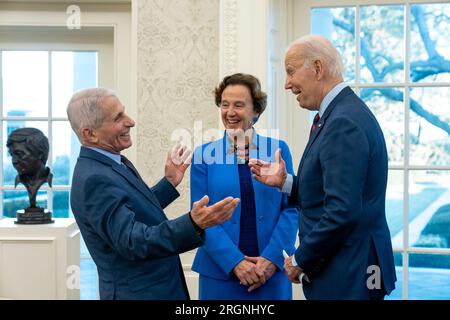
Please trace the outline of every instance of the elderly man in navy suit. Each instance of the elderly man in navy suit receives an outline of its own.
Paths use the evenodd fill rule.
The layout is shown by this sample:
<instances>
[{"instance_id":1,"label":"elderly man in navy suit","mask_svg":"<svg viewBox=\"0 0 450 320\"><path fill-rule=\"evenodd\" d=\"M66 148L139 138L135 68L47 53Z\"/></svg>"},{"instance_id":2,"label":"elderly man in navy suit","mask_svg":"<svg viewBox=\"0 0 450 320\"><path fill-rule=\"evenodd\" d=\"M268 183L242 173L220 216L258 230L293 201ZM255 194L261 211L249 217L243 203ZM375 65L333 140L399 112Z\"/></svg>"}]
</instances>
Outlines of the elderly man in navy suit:
<instances>
[{"instance_id":1,"label":"elderly man in navy suit","mask_svg":"<svg viewBox=\"0 0 450 320\"><path fill-rule=\"evenodd\" d=\"M133 164L119 153L132 145L130 130L136 123L125 113L125 108L112 90L99 88L81 90L74 95L69 103L67 110L69 120L82 145L79 157L74 170L71 193L71 206L76 220L89 251L98 268L100 299L190 299L178 254L195 248L202 245L204 241L204 229L222 223L229 218L240 200L229 197L209 206L207 195L196 202L190 212L170 221L162 210L180 195L175 188L180 183L189 164L189 152L183 147L179 147L167 157L165 168L165 177L153 187L149 188L140 176Z\"/></svg>"},{"instance_id":2,"label":"elderly man in navy suit","mask_svg":"<svg viewBox=\"0 0 450 320\"><path fill-rule=\"evenodd\" d=\"M297 177L286 174L285 163L278 152L276 164L269 164L258 160L252 161L251 166L255 179L272 186L277 186L281 191L289 194L289 201L299 207L299 236L300 244L293 256L285 258L285 271L292 282L302 282L306 299L382 299L394 289L396 279L391 241L385 213L385 197L387 181L387 153L384 137L377 120L367 106L343 81L342 73L343 65L338 51L328 40L320 36L311 35L300 38L289 47L285 57L286 80L285 88L292 91L302 108L317 112L310 133L310 137L298 168Z\"/></svg>"}]
</instances>

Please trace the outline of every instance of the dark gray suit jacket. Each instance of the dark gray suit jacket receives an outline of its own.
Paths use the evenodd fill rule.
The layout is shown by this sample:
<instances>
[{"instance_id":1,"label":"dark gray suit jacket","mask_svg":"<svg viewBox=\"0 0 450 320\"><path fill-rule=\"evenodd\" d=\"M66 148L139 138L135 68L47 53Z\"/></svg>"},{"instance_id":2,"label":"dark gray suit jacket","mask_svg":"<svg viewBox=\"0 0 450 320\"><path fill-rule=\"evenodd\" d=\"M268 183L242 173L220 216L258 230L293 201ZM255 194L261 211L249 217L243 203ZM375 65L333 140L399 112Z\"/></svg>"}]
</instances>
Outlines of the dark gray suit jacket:
<instances>
[{"instance_id":1,"label":"dark gray suit jacket","mask_svg":"<svg viewBox=\"0 0 450 320\"><path fill-rule=\"evenodd\" d=\"M100 299L190 299L178 254L195 248L203 244L204 236L196 231L188 214L169 221L162 210L180 195L165 177L155 187L150 188L128 168L93 150L81 146L80 154L74 172L71 193L71 206L76 220L88 249L98 268Z\"/></svg>"}]
</instances>

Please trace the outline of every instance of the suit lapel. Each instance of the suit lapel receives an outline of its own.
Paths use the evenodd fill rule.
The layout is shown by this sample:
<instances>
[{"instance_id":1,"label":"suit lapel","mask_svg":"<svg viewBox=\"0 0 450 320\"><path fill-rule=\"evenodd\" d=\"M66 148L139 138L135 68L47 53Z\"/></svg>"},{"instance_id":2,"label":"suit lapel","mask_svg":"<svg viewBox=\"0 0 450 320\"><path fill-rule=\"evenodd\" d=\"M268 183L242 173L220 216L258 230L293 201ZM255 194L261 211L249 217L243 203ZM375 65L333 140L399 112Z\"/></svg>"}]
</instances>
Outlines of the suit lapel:
<instances>
[{"instance_id":1,"label":"suit lapel","mask_svg":"<svg viewBox=\"0 0 450 320\"><path fill-rule=\"evenodd\" d=\"M150 201L156 205L157 207L161 208L160 204L156 197L142 180L138 178L123 165L117 163L111 159L106 156L95 151L81 146L80 158L85 157L102 163L105 165L109 166L117 173L126 179L129 183L132 186L140 192Z\"/></svg>"},{"instance_id":2,"label":"suit lapel","mask_svg":"<svg viewBox=\"0 0 450 320\"><path fill-rule=\"evenodd\" d=\"M309 152L310 149L312 145L316 139L319 133L322 129L324 125L324 119L320 119L318 123L316 128L312 134L308 142L304 152L301 159L299 167L299 174L301 171L301 169L303 165L304 160Z\"/></svg>"},{"instance_id":3,"label":"suit lapel","mask_svg":"<svg viewBox=\"0 0 450 320\"><path fill-rule=\"evenodd\" d=\"M123 177L135 188L142 193L145 197L156 205L161 208L159 202L156 197L153 193L143 181L137 177L132 173L125 167L121 165L117 164L116 164L111 167L115 171Z\"/></svg>"}]
</instances>

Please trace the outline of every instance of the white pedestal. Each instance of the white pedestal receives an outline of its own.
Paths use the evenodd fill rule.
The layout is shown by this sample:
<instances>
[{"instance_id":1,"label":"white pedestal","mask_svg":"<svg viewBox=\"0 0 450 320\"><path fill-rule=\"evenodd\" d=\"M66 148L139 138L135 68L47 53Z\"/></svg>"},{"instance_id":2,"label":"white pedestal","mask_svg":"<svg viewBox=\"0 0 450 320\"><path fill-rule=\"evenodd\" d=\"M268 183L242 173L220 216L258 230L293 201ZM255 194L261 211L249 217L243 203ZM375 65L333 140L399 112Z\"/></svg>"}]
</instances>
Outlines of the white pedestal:
<instances>
[{"instance_id":1,"label":"white pedestal","mask_svg":"<svg viewBox=\"0 0 450 320\"><path fill-rule=\"evenodd\" d=\"M23 225L13 224L16 219L7 218L0 220L0 297L8 299L80 299L79 287L80 263L80 234L74 218L54 218L55 222L51 224L35 225Z\"/></svg>"}]
</instances>

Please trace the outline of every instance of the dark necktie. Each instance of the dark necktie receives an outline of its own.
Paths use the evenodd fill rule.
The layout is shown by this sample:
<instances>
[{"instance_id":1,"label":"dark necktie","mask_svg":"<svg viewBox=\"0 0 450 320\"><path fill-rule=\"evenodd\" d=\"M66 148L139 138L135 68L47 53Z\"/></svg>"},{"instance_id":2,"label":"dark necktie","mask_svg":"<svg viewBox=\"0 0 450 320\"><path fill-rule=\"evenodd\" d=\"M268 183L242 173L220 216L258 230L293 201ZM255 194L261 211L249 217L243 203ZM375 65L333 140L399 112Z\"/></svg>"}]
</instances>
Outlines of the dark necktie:
<instances>
[{"instance_id":1,"label":"dark necktie","mask_svg":"<svg viewBox=\"0 0 450 320\"><path fill-rule=\"evenodd\" d=\"M317 113L314 118L312 126L311 126L309 138L311 138L312 134L316 128L318 123L320 119L319 113Z\"/></svg>"},{"instance_id":2,"label":"dark necktie","mask_svg":"<svg viewBox=\"0 0 450 320\"><path fill-rule=\"evenodd\" d=\"M141 180L143 180L142 179L137 170L134 166L131 161L126 158L125 156L121 155L121 159L122 163L123 164L137 177Z\"/></svg>"}]
</instances>

